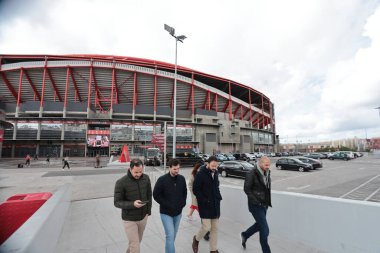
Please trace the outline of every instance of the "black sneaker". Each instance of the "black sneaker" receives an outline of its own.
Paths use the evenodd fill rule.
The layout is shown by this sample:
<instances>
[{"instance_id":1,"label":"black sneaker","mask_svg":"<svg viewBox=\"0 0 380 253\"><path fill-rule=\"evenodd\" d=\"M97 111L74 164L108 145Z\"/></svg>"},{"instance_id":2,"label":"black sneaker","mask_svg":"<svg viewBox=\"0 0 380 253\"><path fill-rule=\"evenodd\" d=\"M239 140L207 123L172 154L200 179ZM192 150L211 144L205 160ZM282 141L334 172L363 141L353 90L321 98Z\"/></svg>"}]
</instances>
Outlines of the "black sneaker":
<instances>
[{"instance_id":1,"label":"black sneaker","mask_svg":"<svg viewBox=\"0 0 380 253\"><path fill-rule=\"evenodd\" d=\"M209 238L210 232L207 232L205 236L204 237L205 240L208 241L209 241L210 237Z\"/></svg>"},{"instance_id":2,"label":"black sneaker","mask_svg":"<svg viewBox=\"0 0 380 253\"><path fill-rule=\"evenodd\" d=\"M244 235L243 233L244 232L240 233L241 243L244 249L246 249L246 243L247 239Z\"/></svg>"}]
</instances>

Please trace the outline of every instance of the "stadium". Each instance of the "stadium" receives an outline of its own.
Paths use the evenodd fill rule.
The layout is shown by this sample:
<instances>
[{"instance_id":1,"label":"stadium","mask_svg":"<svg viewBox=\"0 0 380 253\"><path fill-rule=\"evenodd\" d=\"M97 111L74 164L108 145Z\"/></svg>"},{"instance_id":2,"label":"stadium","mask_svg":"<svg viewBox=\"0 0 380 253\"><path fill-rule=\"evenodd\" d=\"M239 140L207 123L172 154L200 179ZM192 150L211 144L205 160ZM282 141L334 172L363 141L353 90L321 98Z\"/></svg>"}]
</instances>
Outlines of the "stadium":
<instances>
[{"instance_id":1,"label":"stadium","mask_svg":"<svg viewBox=\"0 0 380 253\"><path fill-rule=\"evenodd\" d=\"M93 55L0 55L0 143L2 143L2 157L22 157L28 154L43 156L88 156L117 154L123 145L127 145L131 154L140 154L148 147L162 147L162 138L166 124L167 144L169 151L172 145L173 117L174 64L132 57ZM276 142L274 104L262 93L246 85L224 78L211 75L178 65L177 86L177 142L177 149L190 148L202 153L255 152L273 152Z\"/></svg>"}]
</instances>

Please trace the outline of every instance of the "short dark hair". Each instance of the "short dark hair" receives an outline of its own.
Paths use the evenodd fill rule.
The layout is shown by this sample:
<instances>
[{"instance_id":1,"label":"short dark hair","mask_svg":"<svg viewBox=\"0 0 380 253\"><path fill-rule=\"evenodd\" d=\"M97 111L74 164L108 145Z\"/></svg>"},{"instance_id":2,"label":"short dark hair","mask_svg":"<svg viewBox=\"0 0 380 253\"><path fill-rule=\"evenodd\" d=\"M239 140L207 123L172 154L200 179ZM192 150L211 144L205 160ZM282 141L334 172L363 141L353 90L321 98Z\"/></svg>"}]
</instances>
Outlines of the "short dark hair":
<instances>
[{"instance_id":1,"label":"short dark hair","mask_svg":"<svg viewBox=\"0 0 380 253\"><path fill-rule=\"evenodd\" d=\"M143 165L142 161L141 160L136 158L137 159L132 159L130 162L130 168L133 169L135 167L139 167Z\"/></svg>"},{"instance_id":2,"label":"short dark hair","mask_svg":"<svg viewBox=\"0 0 380 253\"><path fill-rule=\"evenodd\" d=\"M207 161L209 163L213 162L211 161L216 161L217 162L218 161L216 157L217 156L210 156Z\"/></svg>"},{"instance_id":3,"label":"short dark hair","mask_svg":"<svg viewBox=\"0 0 380 253\"><path fill-rule=\"evenodd\" d=\"M180 161L178 159L172 158L174 159L170 159L168 163L169 167L172 168L170 167L175 166L180 165Z\"/></svg>"}]
</instances>

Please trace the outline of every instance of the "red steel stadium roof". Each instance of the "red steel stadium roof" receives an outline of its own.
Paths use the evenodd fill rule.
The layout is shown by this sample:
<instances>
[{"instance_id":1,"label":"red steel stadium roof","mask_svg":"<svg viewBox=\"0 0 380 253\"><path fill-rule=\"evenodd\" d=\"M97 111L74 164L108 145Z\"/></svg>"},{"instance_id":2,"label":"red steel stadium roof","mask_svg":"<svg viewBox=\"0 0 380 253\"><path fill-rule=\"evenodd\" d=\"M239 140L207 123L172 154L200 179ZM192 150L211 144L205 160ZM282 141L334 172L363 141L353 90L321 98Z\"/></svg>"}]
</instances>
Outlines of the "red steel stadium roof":
<instances>
[{"instance_id":1,"label":"red steel stadium roof","mask_svg":"<svg viewBox=\"0 0 380 253\"><path fill-rule=\"evenodd\" d=\"M42 106L45 101L54 101L67 103L67 101L86 102L99 110L109 110L115 104L133 104L133 106L151 104L155 106L173 106L173 84L167 80L173 80L174 64L153 60L126 56L76 54L72 55L5 55L0 55L0 102L18 104L28 101L40 101ZM273 105L269 98L262 93L246 85L224 78L208 74L186 67L178 66L177 103L177 109L188 110L202 109L228 113L231 119L236 118L248 120L263 127L273 122Z\"/></svg>"}]
</instances>

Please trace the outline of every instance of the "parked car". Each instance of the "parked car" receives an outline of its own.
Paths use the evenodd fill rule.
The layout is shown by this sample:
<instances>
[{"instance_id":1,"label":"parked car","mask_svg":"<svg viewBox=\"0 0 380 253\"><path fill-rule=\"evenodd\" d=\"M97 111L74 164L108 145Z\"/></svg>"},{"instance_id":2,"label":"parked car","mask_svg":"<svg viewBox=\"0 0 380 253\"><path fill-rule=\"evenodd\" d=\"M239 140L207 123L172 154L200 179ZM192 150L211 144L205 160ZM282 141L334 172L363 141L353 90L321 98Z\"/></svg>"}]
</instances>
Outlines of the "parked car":
<instances>
[{"instance_id":1,"label":"parked car","mask_svg":"<svg viewBox=\"0 0 380 253\"><path fill-rule=\"evenodd\" d=\"M209 159L210 155L208 154L202 154L201 156L205 162L206 161Z\"/></svg>"},{"instance_id":2,"label":"parked car","mask_svg":"<svg viewBox=\"0 0 380 253\"><path fill-rule=\"evenodd\" d=\"M304 157L316 159L324 159L321 157L325 157L321 154L319 153L312 153L304 155ZM326 157L327 159L327 156Z\"/></svg>"},{"instance_id":3,"label":"parked car","mask_svg":"<svg viewBox=\"0 0 380 253\"><path fill-rule=\"evenodd\" d=\"M277 157L281 157L282 155L282 153L280 152L276 152L275 155Z\"/></svg>"},{"instance_id":4,"label":"parked car","mask_svg":"<svg viewBox=\"0 0 380 253\"><path fill-rule=\"evenodd\" d=\"M289 156L289 153L287 152L283 152L282 151L281 156Z\"/></svg>"},{"instance_id":5,"label":"parked car","mask_svg":"<svg viewBox=\"0 0 380 253\"><path fill-rule=\"evenodd\" d=\"M307 163L312 165L314 170L318 168L322 168L323 166L322 162L316 159L304 157L303 157L296 158L302 162Z\"/></svg>"},{"instance_id":6,"label":"parked car","mask_svg":"<svg viewBox=\"0 0 380 253\"><path fill-rule=\"evenodd\" d=\"M275 157L276 155L276 154L272 152L267 155L270 157Z\"/></svg>"},{"instance_id":7,"label":"parked car","mask_svg":"<svg viewBox=\"0 0 380 253\"><path fill-rule=\"evenodd\" d=\"M256 156L249 153L244 153L243 156L245 159L245 161L249 162L252 161L256 161Z\"/></svg>"},{"instance_id":8,"label":"parked car","mask_svg":"<svg viewBox=\"0 0 380 253\"><path fill-rule=\"evenodd\" d=\"M226 161L227 161L227 157L226 157L222 154L216 154L217 161L221 162Z\"/></svg>"},{"instance_id":9,"label":"parked car","mask_svg":"<svg viewBox=\"0 0 380 253\"><path fill-rule=\"evenodd\" d=\"M347 161L352 159L347 153L341 152L336 152L331 156L330 155L329 159L332 160L338 159Z\"/></svg>"},{"instance_id":10,"label":"parked car","mask_svg":"<svg viewBox=\"0 0 380 253\"><path fill-rule=\"evenodd\" d=\"M218 171L223 177L234 176L241 177L245 178L247 173L253 169L254 167L255 166L245 161L226 161L221 163L218 167Z\"/></svg>"},{"instance_id":11,"label":"parked car","mask_svg":"<svg viewBox=\"0 0 380 253\"><path fill-rule=\"evenodd\" d=\"M231 154L229 153L227 154L223 154L227 159L229 161L233 161L237 159Z\"/></svg>"},{"instance_id":12,"label":"parked car","mask_svg":"<svg viewBox=\"0 0 380 253\"><path fill-rule=\"evenodd\" d=\"M303 172L308 171L313 169L313 167L311 164L305 163L296 158L279 158L276 163L276 167L281 170L282 169L297 170L301 172Z\"/></svg>"}]
</instances>

